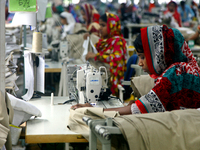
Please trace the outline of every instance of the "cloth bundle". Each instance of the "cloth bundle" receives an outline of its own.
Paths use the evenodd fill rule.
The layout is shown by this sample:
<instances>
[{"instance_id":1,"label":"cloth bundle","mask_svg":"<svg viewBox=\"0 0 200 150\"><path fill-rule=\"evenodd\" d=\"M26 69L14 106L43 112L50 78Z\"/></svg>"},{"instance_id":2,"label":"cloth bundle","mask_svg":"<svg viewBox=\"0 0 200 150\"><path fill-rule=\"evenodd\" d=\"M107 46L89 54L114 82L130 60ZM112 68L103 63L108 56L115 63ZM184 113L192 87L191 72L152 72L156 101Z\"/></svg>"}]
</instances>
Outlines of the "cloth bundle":
<instances>
[{"instance_id":1,"label":"cloth bundle","mask_svg":"<svg viewBox=\"0 0 200 150\"><path fill-rule=\"evenodd\" d=\"M6 149L10 150L11 148L12 150L11 145L11 135L9 131L9 124L11 124L13 119L13 109L10 103L10 101L6 93L5 98L4 97L4 96L1 91L0 93L0 149L2 148L4 144L6 145Z\"/></svg>"},{"instance_id":2,"label":"cloth bundle","mask_svg":"<svg viewBox=\"0 0 200 150\"><path fill-rule=\"evenodd\" d=\"M70 116L68 122L68 128L74 132L82 134L89 142L89 128L82 119L85 116L90 118L94 120L99 119L104 119L108 117L113 118L119 116L119 113L115 111L104 111L103 113L103 108L91 107L84 107L86 108L81 108L74 110L71 109L70 112ZM112 146L112 150L128 150L127 145L124 139L121 135L112 136L112 141L111 139ZM97 141L97 149L102 149L99 141Z\"/></svg>"},{"instance_id":3,"label":"cloth bundle","mask_svg":"<svg viewBox=\"0 0 200 150\"><path fill-rule=\"evenodd\" d=\"M86 107L84 108L80 108L75 110L71 109L70 110L70 116L68 122L68 128L73 131L82 134L88 141L89 139L89 128L82 119L84 116L95 120L98 119L105 119L106 117L110 117L112 118L120 115L118 114L120 113L113 111L107 111L103 112L103 108L91 107Z\"/></svg>"},{"instance_id":4,"label":"cloth bundle","mask_svg":"<svg viewBox=\"0 0 200 150\"><path fill-rule=\"evenodd\" d=\"M12 51L9 55L9 56L6 57L5 62L5 83L6 89L14 89L12 90L17 91L18 89L17 84L16 86L15 82L18 78L17 74L16 76L16 72L17 64L16 66L13 62L13 53Z\"/></svg>"},{"instance_id":5,"label":"cloth bundle","mask_svg":"<svg viewBox=\"0 0 200 150\"><path fill-rule=\"evenodd\" d=\"M11 106L13 107L14 112L12 124L16 126L18 126L29 119L30 119L31 116L34 116L41 117L42 115L41 111L36 107L33 105L23 100L19 99L8 93L7 94L11 102Z\"/></svg>"},{"instance_id":6,"label":"cloth bundle","mask_svg":"<svg viewBox=\"0 0 200 150\"><path fill-rule=\"evenodd\" d=\"M199 110L193 109L189 109L185 110L179 110L168 112L152 113L136 115L128 115L117 117L113 119L115 123L120 129L128 143L130 150L176 150L174 149L181 150L187 150L192 149L197 150L200 146L200 114Z\"/></svg>"},{"instance_id":7,"label":"cloth bundle","mask_svg":"<svg viewBox=\"0 0 200 150\"><path fill-rule=\"evenodd\" d=\"M131 86L134 92L134 96L138 98L140 98L142 96L147 94L154 86L154 79L152 78L148 75L141 75L137 77L133 77L131 80Z\"/></svg>"}]
</instances>

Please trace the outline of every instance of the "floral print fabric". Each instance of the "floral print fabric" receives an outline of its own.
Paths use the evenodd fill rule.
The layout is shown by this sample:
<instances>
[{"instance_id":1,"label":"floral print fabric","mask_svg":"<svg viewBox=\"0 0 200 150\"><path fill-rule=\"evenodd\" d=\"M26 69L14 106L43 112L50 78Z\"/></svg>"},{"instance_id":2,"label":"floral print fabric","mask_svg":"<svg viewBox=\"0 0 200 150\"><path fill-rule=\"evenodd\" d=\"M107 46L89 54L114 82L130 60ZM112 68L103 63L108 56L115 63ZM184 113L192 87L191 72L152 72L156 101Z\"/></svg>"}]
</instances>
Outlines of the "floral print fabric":
<instances>
[{"instance_id":1,"label":"floral print fabric","mask_svg":"<svg viewBox=\"0 0 200 150\"><path fill-rule=\"evenodd\" d=\"M97 60L110 64L110 71L111 75L110 79L111 89L113 95L118 95L118 89L117 85L120 84L121 84L121 82L124 78L124 73L126 70L126 61L127 57L126 46L126 42L121 33L121 26L119 18L115 15L113 14L107 13L107 26L108 38L106 39L100 39L98 43L96 44L96 48L98 52L95 58L95 60Z\"/></svg>"}]
</instances>

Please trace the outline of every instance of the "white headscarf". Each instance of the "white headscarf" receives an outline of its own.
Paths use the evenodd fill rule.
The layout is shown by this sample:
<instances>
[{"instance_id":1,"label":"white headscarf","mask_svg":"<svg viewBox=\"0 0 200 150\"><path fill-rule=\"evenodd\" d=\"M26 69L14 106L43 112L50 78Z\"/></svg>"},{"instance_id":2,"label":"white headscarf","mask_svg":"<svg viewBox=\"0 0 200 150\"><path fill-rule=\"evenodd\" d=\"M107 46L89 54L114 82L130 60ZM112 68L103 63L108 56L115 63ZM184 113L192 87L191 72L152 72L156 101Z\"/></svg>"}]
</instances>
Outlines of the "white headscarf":
<instances>
[{"instance_id":1,"label":"white headscarf","mask_svg":"<svg viewBox=\"0 0 200 150\"><path fill-rule=\"evenodd\" d=\"M67 12L63 12L59 15L62 17L66 18L68 25L64 25L64 32L66 33L73 34L74 28L76 22L72 14Z\"/></svg>"}]
</instances>

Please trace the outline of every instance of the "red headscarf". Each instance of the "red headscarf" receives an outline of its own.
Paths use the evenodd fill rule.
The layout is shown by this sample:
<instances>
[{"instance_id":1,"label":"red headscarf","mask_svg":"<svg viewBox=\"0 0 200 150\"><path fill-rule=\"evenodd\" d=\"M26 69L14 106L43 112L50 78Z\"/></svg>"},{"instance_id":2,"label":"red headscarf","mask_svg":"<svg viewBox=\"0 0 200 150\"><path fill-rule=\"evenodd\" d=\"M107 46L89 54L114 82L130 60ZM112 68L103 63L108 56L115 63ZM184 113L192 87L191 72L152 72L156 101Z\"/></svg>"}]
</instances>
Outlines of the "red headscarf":
<instances>
[{"instance_id":1,"label":"red headscarf","mask_svg":"<svg viewBox=\"0 0 200 150\"><path fill-rule=\"evenodd\" d=\"M193 108L200 108L200 77L199 79L200 69L191 51L179 30L173 28L169 28L165 25L161 26L150 26L146 28L141 29L142 43L146 60L148 67L150 73L156 77L155 85L151 91L147 94L141 97L136 103L141 113L153 112L172 111L170 110L180 109L180 107Z\"/></svg>"},{"instance_id":2,"label":"red headscarf","mask_svg":"<svg viewBox=\"0 0 200 150\"><path fill-rule=\"evenodd\" d=\"M86 3L82 5L82 7L85 13L87 18L87 23L86 21L87 28L90 33L95 33L98 37L99 35L99 31L100 27L99 22L100 15L99 14L93 5Z\"/></svg>"},{"instance_id":3,"label":"red headscarf","mask_svg":"<svg viewBox=\"0 0 200 150\"><path fill-rule=\"evenodd\" d=\"M126 42L121 32L121 26L120 21L117 15L106 13L107 15L107 28L108 38L106 39L100 39L99 42L95 45L98 52L95 58L95 60L103 61L104 62L109 64L110 66L110 70L111 76L110 80L111 86L111 90L113 95L117 95L118 90L117 85L120 84L124 77L124 73L126 70Z\"/></svg>"},{"instance_id":4,"label":"red headscarf","mask_svg":"<svg viewBox=\"0 0 200 150\"><path fill-rule=\"evenodd\" d=\"M88 26L92 23L94 22L99 23L99 20L100 16L98 12L93 5L86 3L82 5L82 7L84 10L86 14L87 18L87 26Z\"/></svg>"}]
</instances>

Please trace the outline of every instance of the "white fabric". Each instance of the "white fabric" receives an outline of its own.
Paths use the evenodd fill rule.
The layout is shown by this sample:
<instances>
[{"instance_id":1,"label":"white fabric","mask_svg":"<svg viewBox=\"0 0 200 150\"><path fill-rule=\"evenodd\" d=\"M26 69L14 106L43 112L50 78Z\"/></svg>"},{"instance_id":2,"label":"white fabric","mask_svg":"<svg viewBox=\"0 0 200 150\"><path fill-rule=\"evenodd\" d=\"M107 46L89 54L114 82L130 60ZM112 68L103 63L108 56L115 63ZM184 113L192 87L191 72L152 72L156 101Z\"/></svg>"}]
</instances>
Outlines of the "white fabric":
<instances>
[{"instance_id":1,"label":"white fabric","mask_svg":"<svg viewBox=\"0 0 200 150\"><path fill-rule=\"evenodd\" d=\"M22 123L26 121L32 116L34 116L41 117L42 115L41 111L36 107L33 105L23 100L19 99L8 93L7 93L9 98L11 102L11 106L13 107L14 111L14 115L12 124L18 126Z\"/></svg>"},{"instance_id":2,"label":"white fabric","mask_svg":"<svg viewBox=\"0 0 200 150\"><path fill-rule=\"evenodd\" d=\"M98 53L98 52L95 47L90 37L88 36L86 40L84 40L83 44L84 52L83 50L82 58L83 62L86 62L86 59L85 59L89 49L88 50L89 44L89 42L92 48L92 52L96 54Z\"/></svg>"},{"instance_id":3,"label":"white fabric","mask_svg":"<svg viewBox=\"0 0 200 150\"><path fill-rule=\"evenodd\" d=\"M134 102L131 106L131 110L132 114L140 114L141 113L139 109L135 103Z\"/></svg>"},{"instance_id":4,"label":"white fabric","mask_svg":"<svg viewBox=\"0 0 200 150\"><path fill-rule=\"evenodd\" d=\"M168 12L163 16L166 18L171 18L170 25L170 27L174 28L178 28L179 26L178 22L177 22L173 16L173 13L169 12Z\"/></svg>"},{"instance_id":5,"label":"white fabric","mask_svg":"<svg viewBox=\"0 0 200 150\"><path fill-rule=\"evenodd\" d=\"M67 69L68 60L65 60L63 63L63 65L61 71L60 79L59 88L58 96L68 96L67 88L67 84L68 78L67 80L68 75L67 77L67 72L66 67Z\"/></svg>"},{"instance_id":6,"label":"white fabric","mask_svg":"<svg viewBox=\"0 0 200 150\"><path fill-rule=\"evenodd\" d=\"M32 98L34 91L34 77L33 66L33 62L31 52L24 51L25 71L25 88L28 89L27 93L21 97L25 100L30 100Z\"/></svg>"},{"instance_id":7,"label":"white fabric","mask_svg":"<svg viewBox=\"0 0 200 150\"><path fill-rule=\"evenodd\" d=\"M67 34L65 33L73 34L74 28L76 22L72 14L67 12L63 12L59 15L61 16L65 18L66 18L68 25L64 25L64 33Z\"/></svg>"},{"instance_id":8,"label":"white fabric","mask_svg":"<svg viewBox=\"0 0 200 150\"><path fill-rule=\"evenodd\" d=\"M5 145L4 145L1 150L6 150Z\"/></svg>"},{"instance_id":9,"label":"white fabric","mask_svg":"<svg viewBox=\"0 0 200 150\"><path fill-rule=\"evenodd\" d=\"M90 41L89 37L89 35L85 41L84 39L83 46L84 50L82 56L83 63L84 62L86 62L86 59L85 58L88 52L88 49L89 39Z\"/></svg>"}]
</instances>

